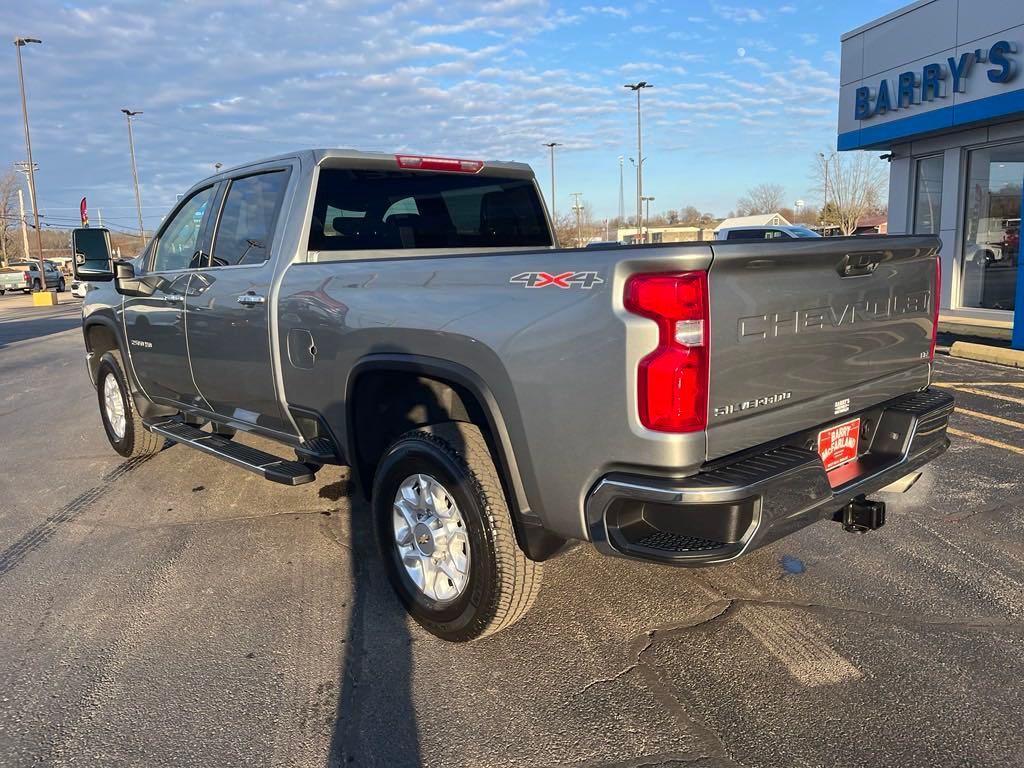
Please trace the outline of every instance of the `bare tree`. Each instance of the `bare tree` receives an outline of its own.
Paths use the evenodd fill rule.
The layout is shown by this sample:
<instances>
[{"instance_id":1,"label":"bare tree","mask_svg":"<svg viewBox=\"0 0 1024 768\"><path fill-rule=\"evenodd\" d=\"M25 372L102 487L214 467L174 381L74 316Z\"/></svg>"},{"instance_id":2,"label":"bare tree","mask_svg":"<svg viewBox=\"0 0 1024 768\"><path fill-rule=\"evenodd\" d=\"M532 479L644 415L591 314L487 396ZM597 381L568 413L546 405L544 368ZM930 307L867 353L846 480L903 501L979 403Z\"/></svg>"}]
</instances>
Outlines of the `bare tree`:
<instances>
[{"instance_id":1,"label":"bare tree","mask_svg":"<svg viewBox=\"0 0 1024 768\"><path fill-rule=\"evenodd\" d=\"M881 209L884 205L884 196L887 180L887 171L885 166L868 152L848 152L829 155L818 154L815 158L815 172L820 186L826 189L829 203L823 210L824 223L837 225L844 235L851 235L856 229L860 219Z\"/></svg>"},{"instance_id":2,"label":"bare tree","mask_svg":"<svg viewBox=\"0 0 1024 768\"><path fill-rule=\"evenodd\" d=\"M9 167L0 177L0 265L5 267L20 252L18 230L20 223L17 205L17 191L20 183L17 173Z\"/></svg>"},{"instance_id":3,"label":"bare tree","mask_svg":"<svg viewBox=\"0 0 1024 768\"><path fill-rule=\"evenodd\" d=\"M681 223L687 226L700 226L701 222L701 213L697 208L691 205L687 205L680 210L680 219Z\"/></svg>"},{"instance_id":4,"label":"bare tree","mask_svg":"<svg viewBox=\"0 0 1024 768\"><path fill-rule=\"evenodd\" d=\"M785 198L785 190L781 185L773 184L760 184L748 190L745 196L739 199L737 203L737 214L743 216L777 212L784 202Z\"/></svg>"}]
</instances>

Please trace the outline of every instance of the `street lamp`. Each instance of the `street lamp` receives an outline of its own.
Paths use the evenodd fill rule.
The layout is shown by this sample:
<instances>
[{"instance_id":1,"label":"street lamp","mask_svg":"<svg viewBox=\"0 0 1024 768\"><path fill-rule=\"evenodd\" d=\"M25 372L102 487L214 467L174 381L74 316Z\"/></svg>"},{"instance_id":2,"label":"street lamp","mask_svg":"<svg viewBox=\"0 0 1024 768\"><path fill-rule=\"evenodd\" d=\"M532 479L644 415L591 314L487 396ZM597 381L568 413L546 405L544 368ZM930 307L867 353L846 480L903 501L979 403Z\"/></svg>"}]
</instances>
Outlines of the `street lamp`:
<instances>
[{"instance_id":1,"label":"street lamp","mask_svg":"<svg viewBox=\"0 0 1024 768\"><path fill-rule=\"evenodd\" d=\"M41 40L33 38L24 38L18 37L13 41L16 48L20 91L22 107L27 158L27 173L29 185L29 190L33 212L40 276L40 287L43 292L47 290L46 278L35 183L34 176L35 165L32 158L31 144L26 93L24 81L21 49L28 44L41 44Z\"/></svg>"},{"instance_id":2,"label":"street lamp","mask_svg":"<svg viewBox=\"0 0 1024 768\"><path fill-rule=\"evenodd\" d=\"M646 203L645 220L645 226L649 232L649 210L650 202L655 200L655 196L644 196L640 199Z\"/></svg>"},{"instance_id":3,"label":"street lamp","mask_svg":"<svg viewBox=\"0 0 1024 768\"><path fill-rule=\"evenodd\" d=\"M555 157L554 147L563 145L557 142L549 142L542 145L549 148L550 154L551 182L551 218L553 222L556 220L556 212L555 208L556 204Z\"/></svg>"},{"instance_id":4,"label":"street lamp","mask_svg":"<svg viewBox=\"0 0 1024 768\"><path fill-rule=\"evenodd\" d=\"M826 225L825 218L828 201L829 179L829 166L831 161L835 156L834 152L830 153L828 157L823 153L819 151L818 155L822 160L824 172L823 201L821 215L821 228L824 235Z\"/></svg>"},{"instance_id":5,"label":"street lamp","mask_svg":"<svg viewBox=\"0 0 1024 768\"><path fill-rule=\"evenodd\" d=\"M620 169L620 180L619 191L618 212L619 226L625 225L624 216L624 156L618 156L618 161Z\"/></svg>"},{"instance_id":6,"label":"street lamp","mask_svg":"<svg viewBox=\"0 0 1024 768\"><path fill-rule=\"evenodd\" d=\"M146 246L146 241L141 208L141 200L134 147L132 125L132 117L143 114L143 111L133 111L122 107L121 112L125 114L127 120L131 162L137 211L139 230L143 248Z\"/></svg>"},{"instance_id":7,"label":"street lamp","mask_svg":"<svg viewBox=\"0 0 1024 768\"><path fill-rule=\"evenodd\" d=\"M579 192L571 193L571 195L574 199L574 204L572 207L576 217L577 227L577 247L583 247L582 220L582 214L584 210L584 206L580 202L580 198L583 193Z\"/></svg>"},{"instance_id":8,"label":"street lamp","mask_svg":"<svg viewBox=\"0 0 1024 768\"><path fill-rule=\"evenodd\" d=\"M641 110L640 94L643 89L654 87L645 81L640 81L634 84L625 84L624 87L635 92L637 99L637 144L638 148L637 153L637 203L636 201L638 227L640 232L640 242L644 242L641 225L642 205L642 164L643 160L642 143Z\"/></svg>"}]
</instances>

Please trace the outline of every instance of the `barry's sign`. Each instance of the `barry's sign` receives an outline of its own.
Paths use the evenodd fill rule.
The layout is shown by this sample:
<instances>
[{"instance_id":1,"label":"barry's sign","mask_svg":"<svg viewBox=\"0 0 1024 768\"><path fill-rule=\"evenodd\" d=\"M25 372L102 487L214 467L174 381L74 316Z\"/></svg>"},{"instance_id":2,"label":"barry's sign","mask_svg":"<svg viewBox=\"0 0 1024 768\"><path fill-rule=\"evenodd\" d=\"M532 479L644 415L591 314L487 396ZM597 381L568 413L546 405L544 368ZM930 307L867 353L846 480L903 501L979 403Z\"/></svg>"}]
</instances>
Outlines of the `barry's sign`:
<instances>
[{"instance_id":1,"label":"barry's sign","mask_svg":"<svg viewBox=\"0 0 1024 768\"><path fill-rule=\"evenodd\" d=\"M986 65L985 74L990 82L1000 84L1011 82L1017 76L1017 66L1014 56L1019 51L1015 43L1003 40L995 43L987 50L981 48L962 53L959 58L948 57L945 63L937 62L927 64L919 71L902 72L893 82L882 78L876 90L865 86L855 89L855 119L866 120L896 110L908 109L919 104L945 98L952 93L966 93L969 78L979 65Z\"/></svg>"}]
</instances>

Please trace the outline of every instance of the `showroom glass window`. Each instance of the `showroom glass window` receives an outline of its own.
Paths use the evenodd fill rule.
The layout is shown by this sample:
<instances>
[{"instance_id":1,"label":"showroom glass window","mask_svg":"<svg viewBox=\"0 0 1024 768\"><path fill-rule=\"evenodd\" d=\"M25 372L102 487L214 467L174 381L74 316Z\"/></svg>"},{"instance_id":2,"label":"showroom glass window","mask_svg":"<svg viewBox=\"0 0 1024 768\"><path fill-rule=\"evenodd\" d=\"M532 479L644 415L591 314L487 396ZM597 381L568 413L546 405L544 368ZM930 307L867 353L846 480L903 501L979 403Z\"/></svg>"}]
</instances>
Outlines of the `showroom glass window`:
<instances>
[{"instance_id":1,"label":"showroom glass window","mask_svg":"<svg viewBox=\"0 0 1024 768\"><path fill-rule=\"evenodd\" d=\"M941 226L942 183L943 171L943 157L939 155L918 159L916 170L914 220L913 233L918 234L939 234Z\"/></svg>"},{"instance_id":2,"label":"showroom glass window","mask_svg":"<svg viewBox=\"0 0 1024 768\"><path fill-rule=\"evenodd\" d=\"M974 150L970 153L964 231L963 271L961 304L966 307L1005 310L1014 310L1017 265L1020 246L1021 205L1024 182L1024 142Z\"/></svg>"}]
</instances>

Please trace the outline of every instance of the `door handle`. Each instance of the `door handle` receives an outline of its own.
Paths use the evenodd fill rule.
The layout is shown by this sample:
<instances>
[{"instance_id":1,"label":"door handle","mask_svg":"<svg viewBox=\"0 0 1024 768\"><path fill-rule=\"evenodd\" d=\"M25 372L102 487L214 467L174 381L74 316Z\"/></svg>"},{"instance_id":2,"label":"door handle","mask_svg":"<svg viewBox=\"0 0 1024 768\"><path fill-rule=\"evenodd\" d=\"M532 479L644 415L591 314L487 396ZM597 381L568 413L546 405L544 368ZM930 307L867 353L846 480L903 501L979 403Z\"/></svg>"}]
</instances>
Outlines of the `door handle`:
<instances>
[{"instance_id":1,"label":"door handle","mask_svg":"<svg viewBox=\"0 0 1024 768\"><path fill-rule=\"evenodd\" d=\"M261 295L257 295L252 293L248 293L237 296L237 302L245 306L253 306L265 304L265 297Z\"/></svg>"},{"instance_id":2,"label":"door handle","mask_svg":"<svg viewBox=\"0 0 1024 768\"><path fill-rule=\"evenodd\" d=\"M182 303L184 297L179 294L166 294L162 297L164 302L170 304L178 304Z\"/></svg>"},{"instance_id":3,"label":"door handle","mask_svg":"<svg viewBox=\"0 0 1024 768\"><path fill-rule=\"evenodd\" d=\"M841 277L860 277L872 275L884 258L882 253L860 253L858 254L848 254L841 260L836 269Z\"/></svg>"}]
</instances>

